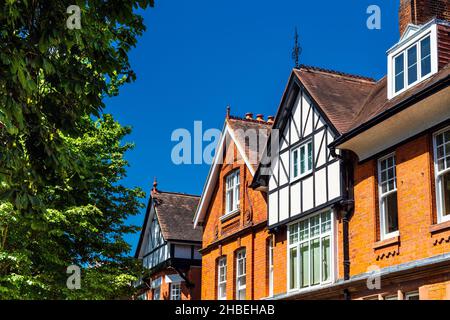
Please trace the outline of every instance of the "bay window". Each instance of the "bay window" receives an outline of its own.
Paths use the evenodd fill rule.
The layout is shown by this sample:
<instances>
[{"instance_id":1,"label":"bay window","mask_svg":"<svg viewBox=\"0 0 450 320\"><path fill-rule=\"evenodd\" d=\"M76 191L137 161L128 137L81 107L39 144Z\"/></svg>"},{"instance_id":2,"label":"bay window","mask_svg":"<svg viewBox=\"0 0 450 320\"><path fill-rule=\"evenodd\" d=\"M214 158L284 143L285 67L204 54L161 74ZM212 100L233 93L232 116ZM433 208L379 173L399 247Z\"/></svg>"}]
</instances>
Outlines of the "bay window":
<instances>
[{"instance_id":1,"label":"bay window","mask_svg":"<svg viewBox=\"0 0 450 320\"><path fill-rule=\"evenodd\" d=\"M436 189L436 194L438 218L438 222L450 221L450 128L447 128L434 135L434 149Z\"/></svg>"},{"instance_id":2,"label":"bay window","mask_svg":"<svg viewBox=\"0 0 450 320\"><path fill-rule=\"evenodd\" d=\"M398 235L398 215L397 198L396 175L396 166L395 155L391 154L383 158L378 161L378 173L379 195L380 228L381 239L384 239Z\"/></svg>"},{"instance_id":3,"label":"bay window","mask_svg":"<svg viewBox=\"0 0 450 320\"><path fill-rule=\"evenodd\" d=\"M245 249L238 251L236 255L236 300L245 300L246 296L246 253Z\"/></svg>"},{"instance_id":4,"label":"bay window","mask_svg":"<svg viewBox=\"0 0 450 320\"><path fill-rule=\"evenodd\" d=\"M239 175L240 171L236 170L228 175L226 178L226 193L225 200L226 204L225 213L226 214L233 212L239 209L240 187L240 179Z\"/></svg>"},{"instance_id":5,"label":"bay window","mask_svg":"<svg viewBox=\"0 0 450 320\"><path fill-rule=\"evenodd\" d=\"M226 290L227 274L226 276L227 270L227 266L226 257L223 257L218 260L217 268L218 272L218 284L217 289L218 287L218 300L226 300Z\"/></svg>"},{"instance_id":6,"label":"bay window","mask_svg":"<svg viewBox=\"0 0 450 320\"><path fill-rule=\"evenodd\" d=\"M332 215L331 211L326 211L290 225L288 229L288 286L289 290L300 289L331 282L332 278Z\"/></svg>"},{"instance_id":7,"label":"bay window","mask_svg":"<svg viewBox=\"0 0 450 320\"><path fill-rule=\"evenodd\" d=\"M294 179L303 175L307 174L312 171L313 162L312 149L312 141L310 141L298 147L291 151L291 161L292 165L291 170L291 177Z\"/></svg>"}]
</instances>

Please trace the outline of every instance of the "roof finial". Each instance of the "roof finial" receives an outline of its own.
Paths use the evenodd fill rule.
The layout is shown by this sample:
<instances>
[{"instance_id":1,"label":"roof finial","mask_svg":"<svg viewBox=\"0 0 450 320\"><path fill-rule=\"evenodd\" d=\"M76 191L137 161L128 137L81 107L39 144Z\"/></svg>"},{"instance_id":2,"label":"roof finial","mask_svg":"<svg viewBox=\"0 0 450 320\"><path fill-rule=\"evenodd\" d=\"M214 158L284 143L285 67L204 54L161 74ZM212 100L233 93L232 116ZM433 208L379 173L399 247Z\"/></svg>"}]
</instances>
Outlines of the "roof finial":
<instances>
[{"instance_id":1,"label":"roof finial","mask_svg":"<svg viewBox=\"0 0 450 320\"><path fill-rule=\"evenodd\" d=\"M157 188L158 182L157 184L157 179L158 178L154 177L153 187L152 189L152 193L156 193L158 191Z\"/></svg>"},{"instance_id":2,"label":"roof finial","mask_svg":"<svg viewBox=\"0 0 450 320\"><path fill-rule=\"evenodd\" d=\"M231 109L229 105L227 105L226 110L227 110L226 113L226 118L229 119L230 115L230 109Z\"/></svg>"},{"instance_id":3,"label":"roof finial","mask_svg":"<svg viewBox=\"0 0 450 320\"><path fill-rule=\"evenodd\" d=\"M297 30L297 27L295 27L294 42L294 47L292 51L292 59L294 60L295 68L299 68L299 58L302 52L302 50L301 46L299 46L298 38L299 38Z\"/></svg>"}]
</instances>

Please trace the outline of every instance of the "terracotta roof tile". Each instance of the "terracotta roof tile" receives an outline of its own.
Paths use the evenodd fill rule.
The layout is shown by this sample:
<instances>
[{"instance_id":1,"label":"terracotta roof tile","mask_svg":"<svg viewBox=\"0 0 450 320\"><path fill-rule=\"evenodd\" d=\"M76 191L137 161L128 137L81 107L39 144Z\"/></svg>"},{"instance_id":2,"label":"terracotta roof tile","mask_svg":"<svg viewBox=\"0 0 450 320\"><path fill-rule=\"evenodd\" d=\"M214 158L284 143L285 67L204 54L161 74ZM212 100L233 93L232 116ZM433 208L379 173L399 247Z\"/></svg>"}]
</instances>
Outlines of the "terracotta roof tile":
<instances>
[{"instance_id":1,"label":"terracotta roof tile","mask_svg":"<svg viewBox=\"0 0 450 320\"><path fill-rule=\"evenodd\" d=\"M335 71L302 65L299 69L294 69L294 73L307 90L312 97L319 105L321 109L338 131L342 134L349 130L367 97L375 86L376 82L374 79Z\"/></svg>"}]
</instances>

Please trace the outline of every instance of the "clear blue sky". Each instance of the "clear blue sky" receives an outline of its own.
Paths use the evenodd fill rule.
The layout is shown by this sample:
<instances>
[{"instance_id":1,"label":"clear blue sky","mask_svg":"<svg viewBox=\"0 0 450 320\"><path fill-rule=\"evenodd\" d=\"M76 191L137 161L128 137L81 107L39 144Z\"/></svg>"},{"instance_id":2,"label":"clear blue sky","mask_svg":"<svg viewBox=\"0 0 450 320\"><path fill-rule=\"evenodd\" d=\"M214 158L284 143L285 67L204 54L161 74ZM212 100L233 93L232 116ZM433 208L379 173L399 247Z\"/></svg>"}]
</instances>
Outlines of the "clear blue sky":
<instances>
[{"instance_id":1,"label":"clear blue sky","mask_svg":"<svg viewBox=\"0 0 450 320\"><path fill-rule=\"evenodd\" d=\"M175 143L170 140L173 129L185 128L192 132L195 119L203 121L203 128L222 128L227 104L231 105L231 114L242 116L247 112L261 113L266 116L275 114L293 64L291 57L294 28L297 27L303 52L300 58L300 63L379 78L386 73L386 50L398 40L398 10L399 0L333 0L311 1L302 0L268 1L264 0L226 1L222 0L172 1L156 0L156 7L143 12L147 29L130 55L132 65L137 74L137 81L122 88L119 96L107 100L105 112L111 113L124 125L132 125L133 133L126 139L135 143L137 147L127 155L130 165L125 183L129 186L141 186L147 193L147 199L154 175L158 178L160 190L200 194L209 169L208 165L174 165L171 160L171 151ZM366 26L368 5L378 5L381 9L381 30L369 30ZM141 214L130 219L130 223L142 225L145 209ZM137 234L126 238L133 246L133 254L138 238Z\"/></svg>"}]
</instances>

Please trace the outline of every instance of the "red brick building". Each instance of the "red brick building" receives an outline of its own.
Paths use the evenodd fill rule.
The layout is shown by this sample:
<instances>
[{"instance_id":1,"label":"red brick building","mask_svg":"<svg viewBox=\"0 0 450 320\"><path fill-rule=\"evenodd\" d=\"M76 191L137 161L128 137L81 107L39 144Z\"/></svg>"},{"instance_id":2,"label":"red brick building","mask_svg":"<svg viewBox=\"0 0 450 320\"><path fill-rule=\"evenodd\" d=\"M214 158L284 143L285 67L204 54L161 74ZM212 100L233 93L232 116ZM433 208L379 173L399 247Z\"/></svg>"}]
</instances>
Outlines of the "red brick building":
<instances>
[{"instance_id":1,"label":"red brick building","mask_svg":"<svg viewBox=\"0 0 450 320\"><path fill-rule=\"evenodd\" d=\"M269 296L273 283L270 262L271 237L267 231L267 210L265 194L249 187L259 161L259 153L265 146L266 140L272 123L264 121L261 114L254 120L251 114L247 114L245 119L229 116L228 113L221 138L216 150L215 157L208 176L194 220L196 228L203 226L202 247L202 299L237 299L259 299Z\"/></svg>"},{"instance_id":2,"label":"red brick building","mask_svg":"<svg viewBox=\"0 0 450 320\"><path fill-rule=\"evenodd\" d=\"M192 219L199 200L198 196L179 193L159 191L155 180L149 201L135 257L141 260L146 271L144 276L137 285L140 291L136 299L147 300L200 300L201 286L201 257L198 251L201 247L201 228L193 229Z\"/></svg>"},{"instance_id":3,"label":"red brick building","mask_svg":"<svg viewBox=\"0 0 450 320\"><path fill-rule=\"evenodd\" d=\"M268 192L268 228L274 239L274 299L450 299L450 8L449 1L427 0L401 0L399 13L401 38L387 53L387 75L379 81L333 71L304 66L293 70L277 113L268 144L274 139L273 132L279 131L279 146L270 153L272 174L268 175L261 174L262 164L256 171L252 187Z\"/></svg>"}]
</instances>

